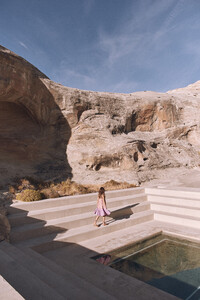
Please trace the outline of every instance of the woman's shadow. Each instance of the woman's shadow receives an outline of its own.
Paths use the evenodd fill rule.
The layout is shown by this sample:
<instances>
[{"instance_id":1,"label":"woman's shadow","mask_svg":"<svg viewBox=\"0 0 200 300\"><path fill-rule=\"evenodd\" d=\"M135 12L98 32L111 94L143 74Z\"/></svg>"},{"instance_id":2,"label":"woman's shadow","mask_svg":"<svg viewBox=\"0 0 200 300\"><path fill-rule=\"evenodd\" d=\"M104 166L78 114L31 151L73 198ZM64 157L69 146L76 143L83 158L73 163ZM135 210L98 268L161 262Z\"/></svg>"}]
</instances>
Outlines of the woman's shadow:
<instances>
[{"instance_id":1,"label":"woman's shadow","mask_svg":"<svg viewBox=\"0 0 200 300\"><path fill-rule=\"evenodd\" d=\"M133 213L133 208L138 205L139 205L139 203L135 203L137 204L129 205L124 207L111 212L111 213L108 220L107 219L107 224L110 224L118 220L126 219L130 218L130 217L134 212Z\"/></svg>"}]
</instances>

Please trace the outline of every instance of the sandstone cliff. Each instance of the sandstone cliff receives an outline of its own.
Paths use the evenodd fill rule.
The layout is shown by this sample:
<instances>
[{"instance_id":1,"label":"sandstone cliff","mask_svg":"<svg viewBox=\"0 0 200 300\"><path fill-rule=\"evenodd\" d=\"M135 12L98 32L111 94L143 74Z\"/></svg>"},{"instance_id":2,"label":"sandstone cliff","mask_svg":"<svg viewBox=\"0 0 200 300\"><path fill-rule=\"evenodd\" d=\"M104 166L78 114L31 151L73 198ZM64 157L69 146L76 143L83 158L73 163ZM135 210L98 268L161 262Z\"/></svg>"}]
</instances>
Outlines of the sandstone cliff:
<instances>
[{"instance_id":1,"label":"sandstone cliff","mask_svg":"<svg viewBox=\"0 0 200 300\"><path fill-rule=\"evenodd\" d=\"M65 87L50 80L37 69L22 58L0 46L0 181L3 185L17 177L30 176L42 179L63 179L68 177L83 183L102 182L111 179L138 183L161 176L166 176L166 170L177 168L192 168L200 164L199 146L200 142L199 118L200 104L200 81L185 88L164 93L148 92L141 92L125 94L86 91Z\"/></svg>"}]
</instances>

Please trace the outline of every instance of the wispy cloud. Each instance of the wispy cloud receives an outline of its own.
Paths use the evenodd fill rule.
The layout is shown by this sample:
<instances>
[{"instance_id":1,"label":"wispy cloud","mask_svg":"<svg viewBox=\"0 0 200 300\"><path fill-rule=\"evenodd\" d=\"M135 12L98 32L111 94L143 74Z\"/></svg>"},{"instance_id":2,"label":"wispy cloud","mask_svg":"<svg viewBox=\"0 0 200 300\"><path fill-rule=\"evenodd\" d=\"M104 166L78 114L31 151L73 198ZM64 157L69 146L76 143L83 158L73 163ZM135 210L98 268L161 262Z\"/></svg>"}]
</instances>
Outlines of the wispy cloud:
<instances>
[{"instance_id":1,"label":"wispy cloud","mask_svg":"<svg viewBox=\"0 0 200 300\"><path fill-rule=\"evenodd\" d=\"M131 17L125 23L121 24L121 27L116 34L109 34L101 29L99 33L99 47L103 52L107 54L107 59L105 63L111 66L116 63L122 58L126 56L130 56L131 61L135 60L135 63L142 62L145 55L157 46L158 50L164 48L169 41L167 39L160 44L160 40L165 37L168 31L172 30L172 23L183 7L184 0L177 1L173 0L166 1L162 0L153 2L152 1L146 2L144 0L137 10L137 14L135 14L134 7ZM154 22L160 22L160 26L155 26ZM162 19L162 13L166 17Z\"/></svg>"},{"instance_id":2,"label":"wispy cloud","mask_svg":"<svg viewBox=\"0 0 200 300\"><path fill-rule=\"evenodd\" d=\"M24 43L20 41L18 41L19 44L27 50L28 50L28 48L25 43Z\"/></svg>"},{"instance_id":3,"label":"wispy cloud","mask_svg":"<svg viewBox=\"0 0 200 300\"><path fill-rule=\"evenodd\" d=\"M137 91L138 86L138 82L137 82L133 80L134 81L127 80L123 79L125 80L118 81L117 83L108 85L107 87L107 91L119 93L123 91L126 91L127 93L131 93L135 91L136 89Z\"/></svg>"},{"instance_id":4,"label":"wispy cloud","mask_svg":"<svg viewBox=\"0 0 200 300\"><path fill-rule=\"evenodd\" d=\"M162 78L162 83L157 83L160 75L167 71L173 73L175 69L168 67L167 59L171 59L171 54L168 50L174 43L174 36L177 36L182 24L177 21L185 8L184 4L185 0L167 0L141 1L133 1L132 7L116 22L112 30L107 30L103 23L99 24L97 35L97 39L91 44L85 45L81 50L81 54L84 59L71 62L67 56L55 73L55 79L65 85L90 90L101 90L115 92L133 92L137 90L142 90L159 88L165 86L167 76ZM95 1L93 0L84 1L84 14L90 13ZM153 80L157 80L153 87L151 88L151 84ZM87 52L87 56L82 54ZM157 79L151 79L152 76ZM96 59L88 59L91 57Z\"/></svg>"},{"instance_id":5,"label":"wispy cloud","mask_svg":"<svg viewBox=\"0 0 200 300\"><path fill-rule=\"evenodd\" d=\"M126 69L123 63L127 64L128 73L133 67L133 69L139 66L143 68L150 68L154 62L153 59L156 55L155 50L159 51L166 47L169 41L165 36L178 12L178 4L176 0L142 1L141 1L136 13L133 6L131 15L125 19L126 21L119 20L119 25L114 32L110 33L104 29L99 29L98 36L98 41L93 50L101 54L101 63L92 66L78 65L73 69L69 67L66 61L62 62L58 71L55 75L56 80L66 85L85 89L104 90L115 92L132 92L139 88L137 81L132 74L133 80L127 75L123 76L119 68ZM93 1L89 1L85 3L92 5ZM155 22L159 22L159 26L155 26ZM162 19L162 15L166 17ZM184 1L180 0L179 3Z\"/></svg>"},{"instance_id":6,"label":"wispy cloud","mask_svg":"<svg viewBox=\"0 0 200 300\"><path fill-rule=\"evenodd\" d=\"M132 37L132 33L122 33L116 36L111 36L104 32L101 32L99 38L99 46L101 50L107 54L107 61L108 65L112 65L122 57L131 54L129 53L133 53L138 49L136 48L141 47L141 44L144 38L144 35L140 34L135 34L134 36L134 40Z\"/></svg>"},{"instance_id":7,"label":"wispy cloud","mask_svg":"<svg viewBox=\"0 0 200 300\"><path fill-rule=\"evenodd\" d=\"M73 70L68 68L65 62L62 62L62 63L55 73L54 75L56 79L56 81L60 82L66 86L68 86L82 89L86 89L90 90L95 84L95 79L92 77L88 75L86 75L78 71Z\"/></svg>"},{"instance_id":8,"label":"wispy cloud","mask_svg":"<svg viewBox=\"0 0 200 300\"><path fill-rule=\"evenodd\" d=\"M171 9L169 13L164 20L163 23L160 28L155 34L154 41L158 40L164 36L165 35L172 30L173 30L179 25L175 24L174 25L174 21L176 21L177 16L181 14L184 8L184 4L185 0L179 0L177 3L173 4Z\"/></svg>"}]
</instances>

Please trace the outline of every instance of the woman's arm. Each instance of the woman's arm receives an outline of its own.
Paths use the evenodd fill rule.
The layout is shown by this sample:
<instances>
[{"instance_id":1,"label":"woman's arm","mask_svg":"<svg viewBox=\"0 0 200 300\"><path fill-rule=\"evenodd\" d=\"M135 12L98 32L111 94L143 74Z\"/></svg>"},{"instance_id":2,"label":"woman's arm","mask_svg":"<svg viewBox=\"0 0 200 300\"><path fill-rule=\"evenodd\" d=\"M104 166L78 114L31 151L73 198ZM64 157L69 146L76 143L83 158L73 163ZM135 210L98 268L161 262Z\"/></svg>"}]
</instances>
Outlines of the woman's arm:
<instances>
[{"instance_id":1,"label":"woman's arm","mask_svg":"<svg viewBox=\"0 0 200 300\"><path fill-rule=\"evenodd\" d=\"M106 200L104 195L103 197L103 208L107 209L106 204Z\"/></svg>"}]
</instances>

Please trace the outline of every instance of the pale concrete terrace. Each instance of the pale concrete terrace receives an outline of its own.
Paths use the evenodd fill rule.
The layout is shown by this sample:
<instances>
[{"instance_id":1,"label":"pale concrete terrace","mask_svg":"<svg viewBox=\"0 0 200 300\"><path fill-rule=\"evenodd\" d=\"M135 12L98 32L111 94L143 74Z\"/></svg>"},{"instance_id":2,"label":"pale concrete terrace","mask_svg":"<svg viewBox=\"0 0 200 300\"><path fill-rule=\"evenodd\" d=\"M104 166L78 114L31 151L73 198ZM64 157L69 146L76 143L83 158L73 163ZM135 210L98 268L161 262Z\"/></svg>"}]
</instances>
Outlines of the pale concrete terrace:
<instances>
[{"instance_id":1,"label":"pale concrete terrace","mask_svg":"<svg viewBox=\"0 0 200 300\"><path fill-rule=\"evenodd\" d=\"M125 245L162 232L174 235L200 243L200 190L193 188L168 187L164 186L158 188L139 188L107 192L107 204L112 213L111 217L107 219L109 226L96 228L92 226L94 218L93 211L96 204L96 194L51 199L33 203L16 203L11 206L9 218L12 226L11 239L12 245L8 245L4 242L0 244L1 258L0 274L26 299L85 299L157 299L177 299L176 297L153 287L143 282L108 267L101 265L90 258L96 254L105 253ZM22 279L15 280L15 276L9 276L10 272L16 273L16 268L7 268L6 261L10 262L11 267L14 261L21 269L20 275ZM31 278L35 284L36 290L31 289L26 283Z\"/></svg>"}]
</instances>

